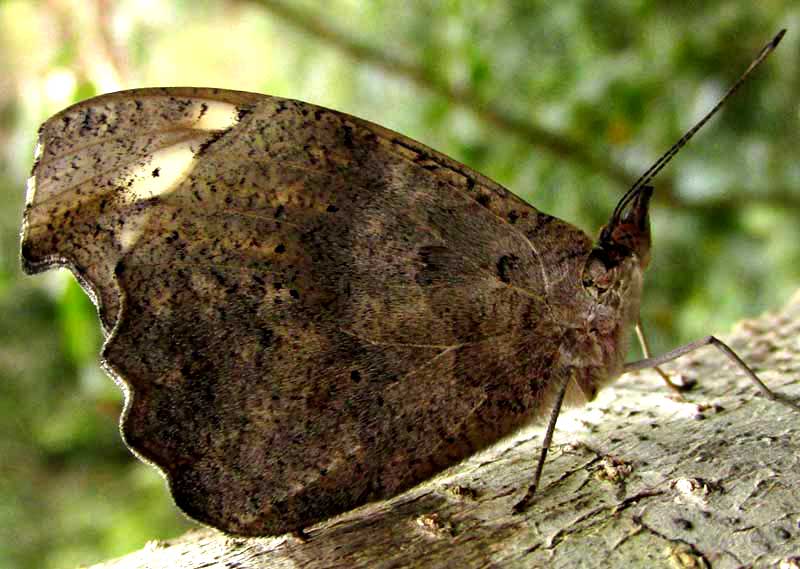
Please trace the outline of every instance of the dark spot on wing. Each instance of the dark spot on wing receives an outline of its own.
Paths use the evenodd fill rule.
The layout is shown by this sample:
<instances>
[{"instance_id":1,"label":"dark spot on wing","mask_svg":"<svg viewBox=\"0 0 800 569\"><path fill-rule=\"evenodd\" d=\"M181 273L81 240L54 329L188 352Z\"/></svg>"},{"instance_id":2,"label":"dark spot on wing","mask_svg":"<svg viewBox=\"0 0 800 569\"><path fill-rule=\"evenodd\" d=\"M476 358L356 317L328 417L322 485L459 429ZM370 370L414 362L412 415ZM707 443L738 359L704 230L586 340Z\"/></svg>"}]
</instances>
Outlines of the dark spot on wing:
<instances>
[{"instance_id":1,"label":"dark spot on wing","mask_svg":"<svg viewBox=\"0 0 800 569\"><path fill-rule=\"evenodd\" d=\"M519 264L519 258L515 255L505 255L501 256L497 263L497 272L499 277L502 282L509 283L511 282L511 277L510 275L512 271L518 268Z\"/></svg>"},{"instance_id":2,"label":"dark spot on wing","mask_svg":"<svg viewBox=\"0 0 800 569\"><path fill-rule=\"evenodd\" d=\"M273 344L274 336L274 332L270 329L266 328L258 329L258 341L261 348L265 349L269 347Z\"/></svg>"},{"instance_id":3,"label":"dark spot on wing","mask_svg":"<svg viewBox=\"0 0 800 569\"><path fill-rule=\"evenodd\" d=\"M342 129L343 131L343 137L344 145L348 148L354 148L353 131L352 127L348 125L343 125Z\"/></svg>"},{"instance_id":4,"label":"dark spot on wing","mask_svg":"<svg viewBox=\"0 0 800 569\"><path fill-rule=\"evenodd\" d=\"M247 115L252 113L252 109L247 107L239 107L237 110L237 122L239 122L243 120Z\"/></svg>"},{"instance_id":5,"label":"dark spot on wing","mask_svg":"<svg viewBox=\"0 0 800 569\"><path fill-rule=\"evenodd\" d=\"M225 135L230 130L228 129L212 133L206 141L202 143L195 154L198 157L205 153L211 145L212 145Z\"/></svg>"}]
</instances>

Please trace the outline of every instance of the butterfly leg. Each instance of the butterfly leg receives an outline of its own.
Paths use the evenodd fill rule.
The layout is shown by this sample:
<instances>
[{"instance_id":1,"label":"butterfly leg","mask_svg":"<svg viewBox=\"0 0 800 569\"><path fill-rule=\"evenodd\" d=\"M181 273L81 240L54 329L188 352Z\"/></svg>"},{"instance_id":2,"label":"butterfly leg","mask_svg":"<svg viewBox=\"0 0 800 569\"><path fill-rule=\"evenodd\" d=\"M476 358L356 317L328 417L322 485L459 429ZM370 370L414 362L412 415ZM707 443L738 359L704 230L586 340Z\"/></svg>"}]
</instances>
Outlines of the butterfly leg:
<instances>
[{"instance_id":1,"label":"butterfly leg","mask_svg":"<svg viewBox=\"0 0 800 569\"><path fill-rule=\"evenodd\" d=\"M754 382L767 399L787 405L796 411L800 411L800 405L772 391L764 384L747 364L726 344L713 336L707 336L703 338L679 347L659 356L646 358L635 362L624 364L624 372L627 372L656 367L660 365L671 361L705 346L711 345L720 350L723 354L746 374L750 380Z\"/></svg>"},{"instance_id":2,"label":"butterfly leg","mask_svg":"<svg viewBox=\"0 0 800 569\"><path fill-rule=\"evenodd\" d=\"M530 505L533 499L539 484L544 465L551 443L555 427L569 382L572 377L570 374L564 374L558 393L557 397L552 409L535 472L533 481L523 499L516 504L512 510L516 513L520 513L526 510Z\"/></svg>"},{"instance_id":3,"label":"butterfly leg","mask_svg":"<svg viewBox=\"0 0 800 569\"><path fill-rule=\"evenodd\" d=\"M694 383L678 384L672 381L668 374L656 365L654 368L669 388L673 390L677 394L680 399L684 399L682 392L687 391L693 387ZM651 354L649 344L645 335L641 320L640 318L635 325L635 331L645 359L651 358Z\"/></svg>"}]
</instances>

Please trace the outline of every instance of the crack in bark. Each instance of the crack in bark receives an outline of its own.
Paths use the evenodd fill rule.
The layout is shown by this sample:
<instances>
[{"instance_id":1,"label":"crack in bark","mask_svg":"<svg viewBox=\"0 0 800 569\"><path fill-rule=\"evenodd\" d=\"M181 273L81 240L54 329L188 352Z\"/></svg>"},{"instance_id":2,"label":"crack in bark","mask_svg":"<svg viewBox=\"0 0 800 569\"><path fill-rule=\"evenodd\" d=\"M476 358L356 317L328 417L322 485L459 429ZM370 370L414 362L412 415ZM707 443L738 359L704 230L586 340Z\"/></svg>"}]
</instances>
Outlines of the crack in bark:
<instances>
[{"instance_id":1,"label":"crack in bark","mask_svg":"<svg viewBox=\"0 0 800 569\"><path fill-rule=\"evenodd\" d=\"M712 567L706 555L700 551L696 544L687 541L679 538L672 538L658 531L644 522L641 518L635 517L634 518L637 524L643 529L668 543L685 546L689 550L686 552L700 559L702 563L704 563L703 567ZM731 555L739 564L741 562L733 555Z\"/></svg>"}]
</instances>

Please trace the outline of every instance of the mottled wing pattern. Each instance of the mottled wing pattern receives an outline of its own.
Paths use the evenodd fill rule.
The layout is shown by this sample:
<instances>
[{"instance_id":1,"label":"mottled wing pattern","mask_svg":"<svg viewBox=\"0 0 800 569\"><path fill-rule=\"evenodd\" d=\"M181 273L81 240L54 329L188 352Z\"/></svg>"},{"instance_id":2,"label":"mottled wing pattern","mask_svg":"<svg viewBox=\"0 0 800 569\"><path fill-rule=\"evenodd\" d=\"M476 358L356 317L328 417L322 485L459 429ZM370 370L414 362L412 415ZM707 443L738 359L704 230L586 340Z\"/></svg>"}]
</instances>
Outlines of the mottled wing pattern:
<instances>
[{"instance_id":1,"label":"mottled wing pattern","mask_svg":"<svg viewBox=\"0 0 800 569\"><path fill-rule=\"evenodd\" d=\"M588 237L571 226L539 212L483 176L411 140L360 119L304 103L254 94L208 89L174 88L137 90L102 96L69 108L43 125L24 218L23 265L32 273L56 265L68 266L93 296L108 337L102 354L105 366L127 391L121 430L129 447L166 473L176 502L191 517L237 535L266 535L298 529L369 501L393 496L521 426L549 394L543 389L557 356L560 335L558 299L578 295L576 269L591 247Z\"/></svg>"}]
</instances>

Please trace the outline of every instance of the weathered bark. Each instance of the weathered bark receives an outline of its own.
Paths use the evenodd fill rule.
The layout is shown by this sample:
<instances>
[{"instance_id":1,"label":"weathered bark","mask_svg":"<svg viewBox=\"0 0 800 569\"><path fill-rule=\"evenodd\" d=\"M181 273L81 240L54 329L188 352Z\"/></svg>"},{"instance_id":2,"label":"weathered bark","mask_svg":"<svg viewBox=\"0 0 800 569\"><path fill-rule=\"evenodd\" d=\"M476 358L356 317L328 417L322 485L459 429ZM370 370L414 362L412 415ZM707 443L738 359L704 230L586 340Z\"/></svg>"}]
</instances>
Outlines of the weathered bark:
<instances>
[{"instance_id":1,"label":"weathered bark","mask_svg":"<svg viewBox=\"0 0 800 569\"><path fill-rule=\"evenodd\" d=\"M310 529L307 542L294 537L237 539L209 530L191 532L172 542L154 542L137 553L96 566L103 569L233 567L243 569L275 567L319 568L480 567L717 567L800 567L800 537L800 413L764 399L744 376L713 348L705 348L666 368L700 384L686 396L691 402L679 402L651 371L628 375L586 407L562 415L537 502L523 515L512 515L512 505L523 496L534 467L543 430L534 428L473 458L432 481L387 502L373 504ZM800 398L800 294L780 313L741 323L730 337L730 343L775 391Z\"/></svg>"}]
</instances>

